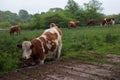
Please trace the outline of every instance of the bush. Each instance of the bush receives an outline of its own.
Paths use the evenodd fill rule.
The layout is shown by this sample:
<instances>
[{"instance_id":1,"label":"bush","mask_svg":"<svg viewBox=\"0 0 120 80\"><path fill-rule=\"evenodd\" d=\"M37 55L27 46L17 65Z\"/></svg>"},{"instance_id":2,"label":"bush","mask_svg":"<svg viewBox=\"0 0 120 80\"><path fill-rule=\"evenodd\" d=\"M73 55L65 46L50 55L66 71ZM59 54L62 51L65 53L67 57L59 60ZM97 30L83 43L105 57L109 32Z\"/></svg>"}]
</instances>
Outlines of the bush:
<instances>
[{"instance_id":1,"label":"bush","mask_svg":"<svg viewBox=\"0 0 120 80\"><path fill-rule=\"evenodd\" d=\"M11 25L9 22L0 22L0 28L9 28Z\"/></svg>"},{"instance_id":2,"label":"bush","mask_svg":"<svg viewBox=\"0 0 120 80\"><path fill-rule=\"evenodd\" d=\"M21 23L20 25L22 29L26 30L30 30L34 29L34 25L31 23ZM37 28L36 27L36 29L37 29Z\"/></svg>"},{"instance_id":3,"label":"bush","mask_svg":"<svg viewBox=\"0 0 120 80\"><path fill-rule=\"evenodd\" d=\"M45 14L34 16L34 17L32 21L33 25L34 23L34 28L40 27L39 28L39 29L43 28L44 29L49 27L50 23L55 23L57 26L62 27L67 27L68 22L72 20L71 18L66 17L64 13L60 12L59 13L57 12L48 12Z\"/></svg>"}]
</instances>

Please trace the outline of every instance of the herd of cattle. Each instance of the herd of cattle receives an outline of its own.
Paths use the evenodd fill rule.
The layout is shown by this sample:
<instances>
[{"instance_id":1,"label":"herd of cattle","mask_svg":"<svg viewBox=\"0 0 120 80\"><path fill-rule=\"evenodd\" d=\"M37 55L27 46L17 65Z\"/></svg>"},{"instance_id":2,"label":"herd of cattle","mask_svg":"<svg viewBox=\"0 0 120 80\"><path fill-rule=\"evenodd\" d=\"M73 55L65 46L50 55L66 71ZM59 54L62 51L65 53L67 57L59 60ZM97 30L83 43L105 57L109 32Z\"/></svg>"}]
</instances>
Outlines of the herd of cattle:
<instances>
[{"instance_id":1,"label":"herd of cattle","mask_svg":"<svg viewBox=\"0 0 120 80\"><path fill-rule=\"evenodd\" d=\"M106 18L104 19L100 22L100 26L104 26L108 25L108 26L116 24L115 23L115 19L113 18ZM9 34L10 32L10 35L12 35L16 32L18 34L20 34L21 29L20 28L18 25L14 25L16 26L11 26L10 30ZM73 28L79 26L80 26L80 21L71 21L69 22L68 23L68 28ZM85 25L87 26L94 25L95 24L95 20L93 19L89 19L86 23Z\"/></svg>"},{"instance_id":2,"label":"herd of cattle","mask_svg":"<svg viewBox=\"0 0 120 80\"><path fill-rule=\"evenodd\" d=\"M28 41L23 41L23 43L22 44L18 44L17 47L23 50L22 60L23 58L23 60L32 59L33 62L40 62L41 65L42 63L43 65L44 61L48 55L53 57L54 58L59 58L61 54L62 44L62 33L61 29L57 26L56 25L55 23L51 23L50 26L50 28L46 30L38 37L33 39L34 40ZM105 19L101 21L100 25L102 26L109 25L114 25L115 23L115 22L114 18L105 18ZM14 35L14 32L17 32L15 33L20 34L21 29L20 28L18 25L14 25L16 26L12 26L10 29L10 35ZM80 22L78 21L72 22L74 21L70 21L68 24L68 27L75 27L80 25ZM95 20L93 19L91 19L87 21L86 26L88 26L92 24L95 24Z\"/></svg>"},{"instance_id":3,"label":"herd of cattle","mask_svg":"<svg viewBox=\"0 0 120 80\"><path fill-rule=\"evenodd\" d=\"M100 23L100 26L104 26L109 25L107 26L111 25L114 25L115 23L115 19L113 18L107 18L103 19ZM80 21L70 21L68 24L68 26L69 28L74 27L76 27L80 25ZM85 26L95 25L93 24L95 24L95 20L94 19L90 19L86 22Z\"/></svg>"}]
</instances>

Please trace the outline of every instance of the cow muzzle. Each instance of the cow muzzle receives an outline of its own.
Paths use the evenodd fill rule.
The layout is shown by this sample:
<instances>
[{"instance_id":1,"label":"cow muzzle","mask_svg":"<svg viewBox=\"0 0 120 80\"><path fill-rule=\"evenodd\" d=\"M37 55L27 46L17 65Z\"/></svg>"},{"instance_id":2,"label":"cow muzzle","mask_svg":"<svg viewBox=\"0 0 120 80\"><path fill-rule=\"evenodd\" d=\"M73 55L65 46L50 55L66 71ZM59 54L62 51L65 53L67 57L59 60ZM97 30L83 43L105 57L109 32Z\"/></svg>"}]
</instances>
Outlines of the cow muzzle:
<instances>
[{"instance_id":1,"label":"cow muzzle","mask_svg":"<svg viewBox=\"0 0 120 80\"><path fill-rule=\"evenodd\" d=\"M23 55L20 59L20 60L24 61L22 60L26 60L28 59L24 56Z\"/></svg>"}]
</instances>

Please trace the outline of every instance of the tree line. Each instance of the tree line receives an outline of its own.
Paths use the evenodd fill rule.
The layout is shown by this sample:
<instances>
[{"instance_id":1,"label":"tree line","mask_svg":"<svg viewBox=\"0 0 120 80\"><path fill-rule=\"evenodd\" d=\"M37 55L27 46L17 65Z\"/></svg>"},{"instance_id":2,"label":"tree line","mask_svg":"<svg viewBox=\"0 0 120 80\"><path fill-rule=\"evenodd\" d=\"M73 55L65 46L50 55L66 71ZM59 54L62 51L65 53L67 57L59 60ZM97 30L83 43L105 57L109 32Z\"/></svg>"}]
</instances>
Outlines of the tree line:
<instances>
[{"instance_id":1,"label":"tree line","mask_svg":"<svg viewBox=\"0 0 120 80\"><path fill-rule=\"evenodd\" d=\"M14 25L18 24L24 29L37 29L46 28L50 26L48 25L52 22L56 23L58 26L62 27L66 27L68 26L68 22L71 21L80 21L81 25L81 26L85 26L86 21L89 19L94 19L96 23L96 25L99 25L100 21L106 17L114 17L116 21L116 23L120 23L120 14L112 15L106 15L100 12L103 10L102 3L97 0L91 0L87 3L84 3L83 6L81 6L76 2L73 0L68 0L68 1L65 7L63 8L65 9L59 8L51 8L46 12L37 13L32 15L33 14L29 14L26 10L21 9L18 14L10 12L11 11L0 11L0 27L5 28L12 26L10 25Z\"/></svg>"}]
</instances>

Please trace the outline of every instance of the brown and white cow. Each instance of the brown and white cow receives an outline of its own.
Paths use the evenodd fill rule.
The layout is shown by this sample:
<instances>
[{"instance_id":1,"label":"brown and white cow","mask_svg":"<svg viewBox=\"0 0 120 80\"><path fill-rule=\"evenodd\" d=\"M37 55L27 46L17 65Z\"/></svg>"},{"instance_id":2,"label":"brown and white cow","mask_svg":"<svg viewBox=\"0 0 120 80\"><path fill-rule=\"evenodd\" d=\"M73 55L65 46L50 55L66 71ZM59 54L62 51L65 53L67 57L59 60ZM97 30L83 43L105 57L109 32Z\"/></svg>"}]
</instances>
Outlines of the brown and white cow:
<instances>
[{"instance_id":1,"label":"brown and white cow","mask_svg":"<svg viewBox=\"0 0 120 80\"><path fill-rule=\"evenodd\" d=\"M94 19L90 19L86 22L86 26L93 25L95 24L95 20Z\"/></svg>"},{"instance_id":2,"label":"brown and white cow","mask_svg":"<svg viewBox=\"0 0 120 80\"><path fill-rule=\"evenodd\" d=\"M100 24L102 26L110 25L114 25L115 23L115 19L113 18L106 18L102 20Z\"/></svg>"},{"instance_id":3,"label":"brown and white cow","mask_svg":"<svg viewBox=\"0 0 120 80\"><path fill-rule=\"evenodd\" d=\"M20 34L21 29L19 25L15 25L10 27L10 32L9 30L10 35L14 35L15 31L17 34Z\"/></svg>"},{"instance_id":4,"label":"brown and white cow","mask_svg":"<svg viewBox=\"0 0 120 80\"><path fill-rule=\"evenodd\" d=\"M80 25L80 21L70 21L68 24L68 26L69 28L76 27Z\"/></svg>"},{"instance_id":5,"label":"brown and white cow","mask_svg":"<svg viewBox=\"0 0 120 80\"><path fill-rule=\"evenodd\" d=\"M45 61L46 57L50 56L48 57L52 56L53 59L53 57L55 58L59 58L61 54L62 44L62 31L58 28L55 26L57 25L53 26L53 24L49 25L52 26L52 27L44 31L42 35L38 37L33 39L34 40L29 41L25 41L21 44L18 44L17 47L21 48L23 51L22 59L27 60L27 59L31 59L35 62L38 61L36 62L40 61L40 64L44 64L44 59Z\"/></svg>"}]
</instances>

